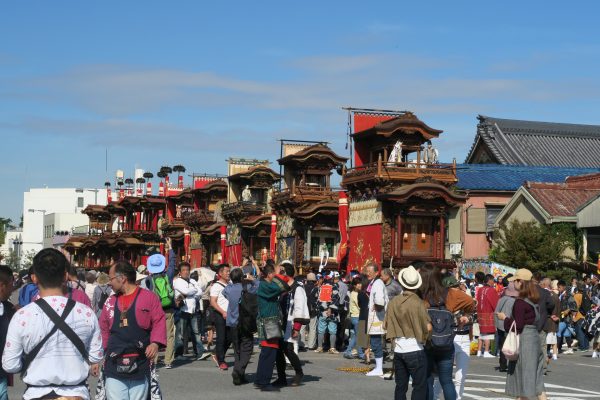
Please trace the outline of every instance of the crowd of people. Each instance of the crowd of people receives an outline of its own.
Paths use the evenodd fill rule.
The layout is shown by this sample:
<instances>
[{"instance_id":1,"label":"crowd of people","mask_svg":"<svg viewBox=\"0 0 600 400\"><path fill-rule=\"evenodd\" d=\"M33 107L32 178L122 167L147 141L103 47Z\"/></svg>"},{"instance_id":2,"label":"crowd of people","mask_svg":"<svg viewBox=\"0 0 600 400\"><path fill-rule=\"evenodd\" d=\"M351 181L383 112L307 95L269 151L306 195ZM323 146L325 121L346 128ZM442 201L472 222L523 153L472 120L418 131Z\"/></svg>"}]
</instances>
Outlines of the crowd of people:
<instances>
[{"instance_id":1,"label":"crowd of people","mask_svg":"<svg viewBox=\"0 0 600 400\"><path fill-rule=\"evenodd\" d=\"M250 383L246 371L258 341L259 351L253 385L265 393L303 384L304 374L301 351L314 351L374 365L365 375L395 380L394 399L405 399L412 381L411 399L462 399L470 362L472 343L477 338L477 357L498 358L498 369L507 374L506 393L515 398L545 398L544 375L557 356L593 348L592 358L597 358L600 351L599 328L600 283L595 275L567 284L524 269L500 278L478 272L472 282L435 265L419 264L396 271L371 263L342 277L338 271L300 275L291 261L257 263L251 258L245 259L244 265L192 268L188 262L179 262L167 243L168 258L158 253L149 257L145 265L135 267L125 260L114 263L107 272L77 271L59 251L47 248L37 253L24 285L15 285L13 271L0 265L0 348L3 366L0 370L0 400L7 399L7 388L16 372L27 386L23 399L158 399L162 396L156 368L172 369L182 360L212 361L222 372L231 369L232 384L237 386ZM520 336L518 357L506 357L501 348L512 330ZM98 377L95 395L89 393L88 376ZM17 305L7 302L16 286L20 286ZM226 354L232 349L233 365L228 364ZM288 364L294 372L290 380L287 375Z\"/></svg>"}]
</instances>

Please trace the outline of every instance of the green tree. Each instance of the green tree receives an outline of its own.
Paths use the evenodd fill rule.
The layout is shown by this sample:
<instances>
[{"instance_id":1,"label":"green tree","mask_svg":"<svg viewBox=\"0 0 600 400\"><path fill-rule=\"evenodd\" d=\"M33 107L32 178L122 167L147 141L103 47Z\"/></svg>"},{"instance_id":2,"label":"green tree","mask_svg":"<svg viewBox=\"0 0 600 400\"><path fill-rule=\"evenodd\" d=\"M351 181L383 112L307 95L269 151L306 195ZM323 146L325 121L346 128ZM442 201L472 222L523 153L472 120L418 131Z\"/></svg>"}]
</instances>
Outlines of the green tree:
<instances>
[{"instance_id":1,"label":"green tree","mask_svg":"<svg viewBox=\"0 0 600 400\"><path fill-rule=\"evenodd\" d=\"M35 257L36 253L34 250L28 250L23 256L23 265L22 269L28 269L32 266L33 262L33 258Z\"/></svg>"},{"instance_id":2,"label":"green tree","mask_svg":"<svg viewBox=\"0 0 600 400\"><path fill-rule=\"evenodd\" d=\"M508 224L503 224L494 233L494 244L490 253L490 259L497 262L511 266L527 268L533 271L542 270L549 270L556 262L564 260L564 253L566 249L571 248L575 249L576 233L573 224L541 225L535 222L521 222L515 219Z\"/></svg>"},{"instance_id":3,"label":"green tree","mask_svg":"<svg viewBox=\"0 0 600 400\"><path fill-rule=\"evenodd\" d=\"M18 271L19 269L20 262L17 252L10 248L8 256L3 261L6 265L10 267L13 271Z\"/></svg>"},{"instance_id":4,"label":"green tree","mask_svg":"<svg viewBox=\"0 0 600 400\"><path fill-rule=\"evenodd\" d=\"M12 222L12 220L13 219L0 217L0 245L4 243L6 234L6 232L10 230L15 229L15 227Z\"/></svg>"}]
</instances>

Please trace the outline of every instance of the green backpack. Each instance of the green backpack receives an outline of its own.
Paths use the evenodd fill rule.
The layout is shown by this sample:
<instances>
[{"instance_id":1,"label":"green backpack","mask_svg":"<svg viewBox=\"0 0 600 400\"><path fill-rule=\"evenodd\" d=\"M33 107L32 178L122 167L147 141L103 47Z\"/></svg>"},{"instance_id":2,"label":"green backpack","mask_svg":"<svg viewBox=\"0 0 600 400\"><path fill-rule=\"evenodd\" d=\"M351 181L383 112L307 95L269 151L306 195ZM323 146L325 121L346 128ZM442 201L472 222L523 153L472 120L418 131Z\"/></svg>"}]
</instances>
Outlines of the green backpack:
<instances>
[{"instance_id":1,"label":"green backpack","mask_svg":"<svg viewBox=\"0 0 600 400\"><path fill-rule=\"evenodd\" d=\"M161 302L163 309L169 308L173 306L174 300L174 290L172 286L169 281L168 277L161 273L160 275L152 277L153 288L153 292L158 296Z\"/></svg>"}]
</instances>

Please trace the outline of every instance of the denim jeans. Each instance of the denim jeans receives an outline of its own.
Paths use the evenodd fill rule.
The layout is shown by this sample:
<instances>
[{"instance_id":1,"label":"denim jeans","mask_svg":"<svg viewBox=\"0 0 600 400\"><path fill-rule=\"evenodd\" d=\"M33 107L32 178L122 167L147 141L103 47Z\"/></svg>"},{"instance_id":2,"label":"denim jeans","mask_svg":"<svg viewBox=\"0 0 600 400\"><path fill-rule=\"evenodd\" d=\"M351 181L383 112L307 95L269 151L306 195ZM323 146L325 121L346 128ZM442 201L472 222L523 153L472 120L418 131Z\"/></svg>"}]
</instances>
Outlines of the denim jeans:
<instances>
[{"instance_id":1,"label":"denim jeans","mask_svg":"<svg viewBox=\"0 0 600 400\"><path fill-rule=\"evenodd\" d=\"M572 335L571 329L570 329L569 325L565 322L560 322L559 325L557 333L557 337L571 337Z\"/></svg>"},{"instance_id":2,"label":"denim jeans","mask_svg":"<svg viewBox=\"0 0 600 400\"><path fill-rule=\"evenodd\" d=\"M455 350L453 346L450 350L444 351L426 350L427 358L427 371L428 391L427 400L433 400L434 396L434 377L433 375L434 367L437 372L444 396L444 400L456 400L457 394L452 377L453 367L453 362Z\"/></svg>"},{"instance_id":3,"label":"denim jeans","mask_svg":"<svg viewBox=\"0 0 600 400\"><path fill-rule=\"evenodd\" d=\"M370 344L371 350L374 355L375 358L383 358L383 335L370 335Z\"/></svg>"},{"instance_id":4,"label":"denim jeans","mask_svg":"<svg viewBox=\"0 0 600 400\"><path fill-rule=\"evenodd\" d=\"M411 400L421 400L426 398L427 392L427 357L424 350L407 353L394 353L395 383L395 389L394 400L406 400L406 395L409 381L409 377L412 377L412 389Z\"/></svg>"},{"instance_id":5,"label":"denim jeans","mask_svg":"<svg viewBox=\"0 0 600 400\"><path fill-rule=\"evenodd\" d=\"M149 383L146 379L137 380L117 379L108 377L105 382L106 400L146 400L148 395Z\"/></svg>"},{"instance_id":6,"label":"denim jeans","mask_svg":"<svg viewBox=\"0 0 600 400\"><path fill-rule=\"evenodd\" d=\"M583 330L582 326L584 322L583 318L581 319L575 323L575 329L576 337L578 341L578 349L581 351L590 349L589 348L589 340L586 334Z\"/></svg>"},{"instance_id":7,"label":"denim jeans","mask_svg":"<svg viewBox=\"0 0 600 400\"><path fill-rule=\"evenodd\" d=\"M327 331L328 331L330 335L336 335L337 333L337 322L334 318L324 317L320 316L318 320L318 333L320 334L324 334L326 330Z\"/></svg>"},{"instance_id":8,"label":"denim jeans","mask_svg":"<svg viewBox=\"0 0 600 400\"><path fill-rule=\"evenodd\" d=\"M176 333L176 349L180 349L183 345L183 338L187 329L188 329L188 326L193 334L192 338L195 342L195 349L197 349L197 357L201 356L205 351L201 338L201 336L198 324L198 313L192 314L181 312L179 321L177 322ZM183 349L184 354L186 349Z\"/></svg>"},{"instance_id":9,"label":"denim jeans","mask_svg":"<svg viewBox=\"0 0 600 400\"><path fill-rule=\"evenodd\" d=\"M8 382L6 377L2 377L4 378L0 378L0 400L8 400L8 390L7 386Z\"/></svg>"},{"instance_id":10,"label":"denim jeans","mask_svg":"<svg viewBox=\"0 0 600 400\"><path fill-rule=\"evenodd\" d=\"M358 317L351 317L350 319L351 325L351 329L349 343L347 348L345 352L345 354L350 355L355 346L356 347L357 338L358 322Z\"/></svg>"}]
</instances>

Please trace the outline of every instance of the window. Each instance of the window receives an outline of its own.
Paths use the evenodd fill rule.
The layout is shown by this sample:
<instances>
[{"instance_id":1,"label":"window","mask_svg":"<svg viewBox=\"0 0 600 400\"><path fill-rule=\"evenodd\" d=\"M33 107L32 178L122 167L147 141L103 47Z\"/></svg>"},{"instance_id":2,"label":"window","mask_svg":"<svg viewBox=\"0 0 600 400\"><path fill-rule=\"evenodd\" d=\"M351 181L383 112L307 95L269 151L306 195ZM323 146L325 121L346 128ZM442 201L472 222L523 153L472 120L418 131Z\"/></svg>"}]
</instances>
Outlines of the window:
<instances>
[{"instance_id":1,"label":"window","mask_svg":"<svg viewBox=\"0 0 600 400\"><path fill-rule=\"evenodd\" d=\"M486 208L469 208L467 212L467 233L486 233Z\"/></svg>"},{"instance_id":2,"label":"window","mask_svg":"<svg viewBox=\"0 0 600 400\"><path fill-rule=\"evenodd\" d=\"M494 226L496 219L500 213L503 209L503 206L487 206L486 209L486 216L487 232L493 232L494 230Z\"/></svg>"},{"instance_id":3,"label":"window","mask_svg":"<svg viewBox=\"0 0 600 400\"><path fill-rule=\"evenodd\" d=\"M311 239L311 251L310 256L313 257L319 257L320 238L318 237L314 237L314 235Z\"/></svg>"},{"instance_id":4,"label":"window","mask_svg":"<svg viewBox=\"0 0 600 400\"><path fill-rule=\"evenodd\" d=\"M84 206L84 198L82 197L78 197L77 200L77 207L79 208L83 208Z\"/></svg>"}]
</instances>

